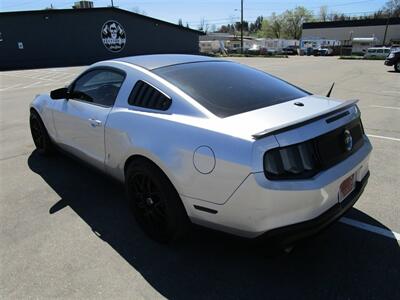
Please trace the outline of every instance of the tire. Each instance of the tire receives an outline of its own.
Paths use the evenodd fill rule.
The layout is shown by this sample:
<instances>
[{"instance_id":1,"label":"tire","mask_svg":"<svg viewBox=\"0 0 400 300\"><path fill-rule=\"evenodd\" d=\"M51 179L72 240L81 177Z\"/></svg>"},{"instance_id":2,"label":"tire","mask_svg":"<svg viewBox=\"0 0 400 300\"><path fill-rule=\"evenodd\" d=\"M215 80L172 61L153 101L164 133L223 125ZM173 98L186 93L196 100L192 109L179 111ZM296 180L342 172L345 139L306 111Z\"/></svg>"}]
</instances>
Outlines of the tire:
<instances>
[{"instance_id":1,"label":"tire","mask_svg":"<svg viewBox=\"0 0 400 300\"><path fill-rule=\"evenodd\" d=\"M400 60L398 63L397 61L394 65L394 69L396 72L400 72Z\"/></svg>"},{"instance_id":2,"label":"tire","mask_svg":"<svg viewBox=\"0 0 400 300\"><path fill-rule=\"evenodd\" d=\"M130 163L126 171L125 182L125 186L130 208L138 224L145 233L152 239L161 243L168 243L179 239L186 235L190 227L190 222L180 198L176 190L165 174L155 165L151 162L145 159L136 159Z\"/></svg>"},{"instance_id":3,"label":"tire","mask_svg":"<svg viewBox=\"0 0 400 300\"><path fill-rule=\"evenodd\" d=\"M54 148L52 142L44 125L38 113L37 112L32 110L30 114L30 127L32 138L38 153L41 155L47 156L53 153L54 152Z\"/></svg>"}]
</instances>

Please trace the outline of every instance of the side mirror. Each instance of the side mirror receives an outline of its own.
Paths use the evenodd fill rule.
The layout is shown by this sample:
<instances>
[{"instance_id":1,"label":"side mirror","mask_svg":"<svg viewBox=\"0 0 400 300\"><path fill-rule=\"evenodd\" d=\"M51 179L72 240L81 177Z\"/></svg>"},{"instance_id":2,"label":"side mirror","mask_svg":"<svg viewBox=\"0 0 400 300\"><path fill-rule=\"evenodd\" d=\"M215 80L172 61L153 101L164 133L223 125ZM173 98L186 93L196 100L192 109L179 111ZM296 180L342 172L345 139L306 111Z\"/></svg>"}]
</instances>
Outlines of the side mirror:
<instances>
[{"instance_id":1,"label":"side mirror","mask_svg":"<svg viewBox=\"0 0 400 300\"><path fill-rule=\"evenodd\" d=\"M50 97L55 100L58 99L67 99L68 97L68 88L63 87L65 88L61 88L51 91L50 93Z\"/></svg>"}]
</instances>

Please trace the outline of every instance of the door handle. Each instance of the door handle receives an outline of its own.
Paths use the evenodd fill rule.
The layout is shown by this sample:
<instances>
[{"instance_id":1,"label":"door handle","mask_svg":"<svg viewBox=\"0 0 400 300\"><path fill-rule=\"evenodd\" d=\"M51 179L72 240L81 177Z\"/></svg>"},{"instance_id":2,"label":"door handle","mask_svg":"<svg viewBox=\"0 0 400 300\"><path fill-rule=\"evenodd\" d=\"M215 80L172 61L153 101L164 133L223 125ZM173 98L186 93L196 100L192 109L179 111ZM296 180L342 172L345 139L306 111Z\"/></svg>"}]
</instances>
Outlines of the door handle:
<instances>
[{"instance_id":1,"label":"door handle","mask_svg":"<svg viewBox=\"0 0 400 300\"><path fill-rule=\"evenodd\" d=\"M100 120L89 118L89 121L92 127L98 127L102 125L102 122Z\"/></svg>"}]
</instances>

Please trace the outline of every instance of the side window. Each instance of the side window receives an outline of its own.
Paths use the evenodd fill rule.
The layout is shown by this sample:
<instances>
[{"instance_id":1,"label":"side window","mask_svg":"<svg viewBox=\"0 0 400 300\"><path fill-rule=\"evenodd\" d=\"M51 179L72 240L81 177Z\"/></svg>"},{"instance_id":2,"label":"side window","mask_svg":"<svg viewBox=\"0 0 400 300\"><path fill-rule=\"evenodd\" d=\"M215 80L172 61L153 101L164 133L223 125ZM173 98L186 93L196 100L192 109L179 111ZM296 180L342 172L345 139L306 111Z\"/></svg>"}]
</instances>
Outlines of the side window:
<instances>
[{"instance_id":1,"label":"side window","mask_svg":"<svg viewBox=\"0 0 400 300\"><path fill-rule=\"evenodd\" d=\"M169 108L172 102L171 98L152 86L143 81L139 80L135 85L129 97L128 102L130 105L142 107L152 109L165 111Z\"/></svg>"},{"instance_id":2,"label":"side window","mask_svg":"<svg viewBox=\"0 0 400 300\"><path fill-rule=\"evenodd\" d=\"M377 53L383 53L383 49L379 49L378 48Z\"/></svg>"},{"instance_id":3,"label":"side window","mask_svg":"<svg viewBox=\"0 0 400 300\"><path fill-rule=\"evenodd\" d=\"M75 82L72 89L71 94L71 98L85 101L106 106L113 106L125 76L123 74L116 71L105 69L96 69L88 72L79 78Z\"/></svg>"}]
</instances>

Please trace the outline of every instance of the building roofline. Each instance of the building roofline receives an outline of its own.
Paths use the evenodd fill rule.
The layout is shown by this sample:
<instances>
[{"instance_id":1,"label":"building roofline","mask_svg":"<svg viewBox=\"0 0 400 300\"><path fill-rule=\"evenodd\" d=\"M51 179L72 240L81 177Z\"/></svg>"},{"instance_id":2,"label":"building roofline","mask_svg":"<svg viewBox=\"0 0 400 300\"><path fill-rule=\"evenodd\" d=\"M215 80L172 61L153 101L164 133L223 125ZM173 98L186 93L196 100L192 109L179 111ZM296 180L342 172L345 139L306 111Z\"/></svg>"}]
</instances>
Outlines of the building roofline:
<instances>
[{"instance_id":1,"label":"building roofline","mask_svg":"<svg viewBox=\"0 0 400 300\"><path fill-rule=\"evenodd\" d=\"M189 28L165 21L133 12L115 7L94 7L92 8L83 8L75 9L71 8L65 9L48 9L36 10L20 11L16 11L0 12L0 16L4 16L11 15L9 16L18 15L53 14L59 14L75 12L79 13L82 12L105 11L114 11L131 15L151 21L164 24L166 25L175 27L184 30L196 33L200 35L204 35L206 34L202 31Z\"/></svg>"},{"instance_id":2,"label":"building roofline","mask_svg":"<svg viewBox=\"0 0 400 300\"><path fill-rule=\"evenodd\" d=\"M380 19L372 19L350 20L339 21L319 22L315 22L303 23L303 29L314 29L326 28L349 27L354 27L371 26L375 26L386 25L388 21L387 17ZM389 25L395 25L400 24L400 17L395 17L389 19Z\"/></svg>"}]
</instances>

